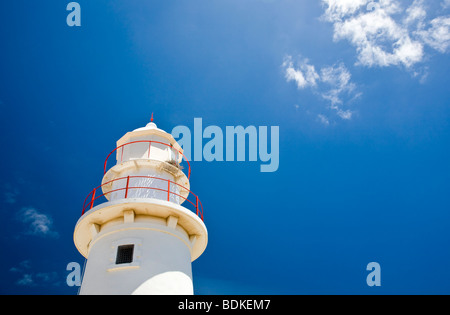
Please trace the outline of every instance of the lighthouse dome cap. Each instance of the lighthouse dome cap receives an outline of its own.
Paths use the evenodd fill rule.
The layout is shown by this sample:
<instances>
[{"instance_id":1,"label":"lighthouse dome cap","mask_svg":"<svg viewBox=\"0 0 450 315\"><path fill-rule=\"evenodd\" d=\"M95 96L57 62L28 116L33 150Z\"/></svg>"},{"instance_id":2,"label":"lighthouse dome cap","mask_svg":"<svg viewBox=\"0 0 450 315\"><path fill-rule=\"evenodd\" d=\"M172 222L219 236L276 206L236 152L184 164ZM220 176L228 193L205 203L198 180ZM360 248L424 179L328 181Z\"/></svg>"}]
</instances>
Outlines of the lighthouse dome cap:
<instances>
[{"instance_id":1,"label":"lighthouse dome cap","mask_svg":"<svg viewBox=\"0 0 450 315\"><path fill-rule=\"evenodd\" d=\"M147 130L155 129L160 131L164 131L156 127L158 126L153 122L148 123L145 127L138 128L132 131L134 132L138 131Z\"/></svg>"},{"instance_id":2,"label":"lighthouse dome cap","mask_svg":"<svg viewBox=\"0 0 450 315\"><path fill-rule=\"evenodd\" d=\"M132 131L134 132L138 131L151 130L157 130L166 133L164 130L158 128L156 124L154 123L153 112L151 118L150 124L149 122L145 127L138 128Z\"/></svg>"}]
</instances>

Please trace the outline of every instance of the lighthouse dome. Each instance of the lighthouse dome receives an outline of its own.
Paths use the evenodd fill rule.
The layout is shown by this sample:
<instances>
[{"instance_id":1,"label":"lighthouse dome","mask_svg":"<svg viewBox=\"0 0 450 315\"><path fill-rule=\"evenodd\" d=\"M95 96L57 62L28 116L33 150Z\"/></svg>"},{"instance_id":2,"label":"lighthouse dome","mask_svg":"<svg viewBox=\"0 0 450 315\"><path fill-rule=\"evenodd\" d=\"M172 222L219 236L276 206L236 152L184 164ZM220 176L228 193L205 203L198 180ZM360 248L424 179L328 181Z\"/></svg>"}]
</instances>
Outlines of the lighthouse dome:
<instances>
[{"instance_id":1,"label":"lighthouse dome","mask_svg":"<svg viewBox=\"0 0 450 315\"><path fill-rule=\"evenodd\" d=\"M138 128L134 130L133 131L133 132L147 130L158 130L164 132L164 131L156 127L158 126L153 122L148 123L145 127Z\"/></svg>"}]
</instances>

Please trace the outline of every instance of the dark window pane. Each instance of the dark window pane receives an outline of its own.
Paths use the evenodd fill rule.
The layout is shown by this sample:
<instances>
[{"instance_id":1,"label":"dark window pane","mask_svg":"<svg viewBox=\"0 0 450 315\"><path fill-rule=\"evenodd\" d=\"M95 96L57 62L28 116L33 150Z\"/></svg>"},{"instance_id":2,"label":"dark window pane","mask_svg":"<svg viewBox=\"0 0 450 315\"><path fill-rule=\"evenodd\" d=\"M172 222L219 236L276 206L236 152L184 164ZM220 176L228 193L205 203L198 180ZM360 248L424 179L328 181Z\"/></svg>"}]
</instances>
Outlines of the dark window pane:
<instances>
[{"instance_id":1,"label":"dark window pane","mask_svg":"<svg viewBox=\"0 0 450 315\"><path fill-rule=\"evenodd\" d=\"M116 261L116 264L120 264L131 263L133 260L134 245L121 245L123 246L118 246Z\"/></svg>"}]
</instances>

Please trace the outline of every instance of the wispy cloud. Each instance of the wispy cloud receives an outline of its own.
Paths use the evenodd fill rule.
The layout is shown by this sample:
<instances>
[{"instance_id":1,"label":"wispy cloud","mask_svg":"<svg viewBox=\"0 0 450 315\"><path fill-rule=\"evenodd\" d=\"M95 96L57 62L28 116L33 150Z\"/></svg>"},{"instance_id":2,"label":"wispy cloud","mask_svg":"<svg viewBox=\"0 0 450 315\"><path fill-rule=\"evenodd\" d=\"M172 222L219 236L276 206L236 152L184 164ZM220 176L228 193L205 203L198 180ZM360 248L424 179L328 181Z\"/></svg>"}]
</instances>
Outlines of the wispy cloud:
<instances>
[{"instance_id":1,"label":"wispy cloud","mask_svg":"<svg viewBox=\"0 0 450 315\"><path fill-rule=\"evenodd\" d=\"M25 234L28 235L47 237L55 238L59 237L59 234L53 230L53 221L51 216L40 212L34 208L31 207L27 208L23 208L19 211L17 215L17 219L22 222L25 226Z\"/></svg>"},{"instance_id":2,"label":"wispy cloud","mask_svg":"<svg viewBox=\"0 0 450 315\"><path fill-rule=\"evenodd\" d=\"M311 86L316 86L319 76L316 71L314 66L309 64L309 60L307 59L302 60L299 64L298 69L295 69L293 61L291 56L287 56L283 62L283 66L285 69L285 75L287 82L295 81L299 89L302 89Z\"/></svg>"},{"instance_id":3,"label":"wispy cloud","mask_svg":"<svg viewBox=\"0 0 450 315\"><path fill-rule=\"evenodd\" d=\"M402 65L409 68L422 61L425 56L425 46L428 46L442 53L447 52L450 40L450 16L440 16L427 21L427 7L424 0L416 0L406 8L397 0L381 0L377 1L365 0L322 0L325 8L323 19L334 24L334 41L347 40L356 48L358 60L357 64L370 67L375 66L385 67ZM448 7L450 1L444 1L443 6Z\"/></svg>"},{"instance_id":4,"label":"wispy cloud","mask_svg":"<svg viewBox=\"0 0 450 315\"><path fill-rule=\"evenodd\" d=\"M429 68L424 62L430 49L442 53L447 53L450 49L450 15L442 15L442 11L450 8L450 0L442 0L440 8L433 18L430 18L430 9L425 0L416 0L407 3L397 0L321 0L325 11L320 19L333 24L333 39L337 41L346 40L355 48L357 58L355 65L366 67L381 67L398 66L408 70L414 78L418 78L420 83L424 83L428 75ZM307 59L300 59L296 64L290 55L283 62L286 81L296 83L298 90L309 88L329 102L328 108L334 111L335 115L344 120L351 120L355 112L348 105L361 96L355 83L351 82L351 73L343 63L337 63L331 66L325 66L319 69ZM331 117L321 113L316 118L324 125L330 125Z\"/></svg>"},{"instance_id":5,"label":"wispy cloud","mask_svg":"<svg viewBox=\"0 0 450 315\"><path fill-rule=\"evenodd\" d=\"M9 183L5 183L4 185L3 183L3 201L8 204L15 204L19 195L19 191L17 187L12 187L14 186Z\"/></svg>"},{"instance_id":6,"label":"wispy cloud","mask_svg":"<svg viewBox=\"0 0 450 315\"><path fill-rule=\"evenodd\" d=\"M334 110L337 115L344 120L350 120L354 112L346 107L349 105L344 100L352 100L362 95L356 91L356 86L351 80L351 74L344 64L340 63L330 66L323 66L317 73L315 65L310 64L308 59L300 59L295 66L292 56L286 56L282 66L285 72L285 77L287 82L294 81L299 89L312 88L315 94L328 101L328 108ZM329 125L330 120L322 113L318 115L319 121L325 125Z\"/></svg>"},{"instance_id":7,"label":"wispy cloud","mask_svg":"<svg viewBox=\"0 0 450 315\"><path fill-rule=\"evenodd\" d=\"M322 114L318 114L317 117L319 119L320 123L321 123L326 126L328 126L330 123L328 118Z\"/></svg>"},{"instance_id":8,"label":"wispy cloud","mask_svg":"<svg viewBox=\"0 0 450 315\"><path fill-rule=\"evenodd\" d=\"M327 66L321 69L321 81L328 85L331 88L326 92L321 95L326 99L330 100L333 105L343 103L341 97L342 93L347 92L351 93L355 88L355 84L351 82L351 74L342 62L341 64L331 66Z\"/></svg>"},{"instance_id":9,"label":"wispy cloud","mask_svg":"<svg viewBox=\"0 0 450 315\"><path fill-rule=\"evenodd\" d=\"M62 284L61 278L58 273L53 271L47 272L35 272L32 268L32 264L28 259L19 263L18 266L12 267L9 271L18 275L18 280L14 283L19 286L33 287L40 286L58 286Z\"/></svg>"},{"instance_id":10,"label":"wispy cloud","mask_svg":"<svg viewBox=\"0 0 450 315\"><path fill-rule=\"evenodd\" d=\"M441 5L442 5L443 8L446 9L450 8L450 0L444 0Z\"/></svg>"},{"instance_id":11,"label":"wispy cloud","mask_svg":"<svg viewBox=\"0 0 450 315\"><path fill-rule=\"evenodd\" d=\"M430 27L427 29L419 29L416 33L423 41L425 43L436 50L442 53L447 52L450 45L450 15L445 17L438 17L434 19L429 22Z\"/></svg>"}]
</instances>

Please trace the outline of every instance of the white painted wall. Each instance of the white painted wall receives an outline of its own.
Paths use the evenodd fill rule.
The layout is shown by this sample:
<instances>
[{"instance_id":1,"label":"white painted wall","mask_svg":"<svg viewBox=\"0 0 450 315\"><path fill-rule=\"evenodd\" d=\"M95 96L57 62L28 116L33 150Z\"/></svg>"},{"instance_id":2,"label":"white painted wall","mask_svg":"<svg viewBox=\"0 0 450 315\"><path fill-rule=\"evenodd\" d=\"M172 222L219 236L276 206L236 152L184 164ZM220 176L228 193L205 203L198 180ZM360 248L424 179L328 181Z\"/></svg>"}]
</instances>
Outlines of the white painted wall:
<instances>
[{"instance_id":1,"label":"white painted wall","mask_svg":"<svg viewBox=\"0 0 450 315\"><path fill-rule=\"evenodd\" d=\"M188 235L179 226L175 229L167 226L165 220L148 218L140 218L140 219L132 223L117 222L116 224L110 224L103 228L92 241L80 294L85 295L101 294L110 295L151 294L168 294L193 295L193 288L191 264L191 258ZM135 244L134 258L131 264L116 265L115 262L118 245Z\"/></svg>"}]
</instances>

